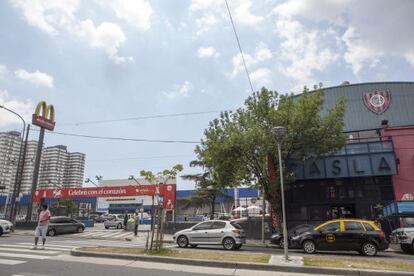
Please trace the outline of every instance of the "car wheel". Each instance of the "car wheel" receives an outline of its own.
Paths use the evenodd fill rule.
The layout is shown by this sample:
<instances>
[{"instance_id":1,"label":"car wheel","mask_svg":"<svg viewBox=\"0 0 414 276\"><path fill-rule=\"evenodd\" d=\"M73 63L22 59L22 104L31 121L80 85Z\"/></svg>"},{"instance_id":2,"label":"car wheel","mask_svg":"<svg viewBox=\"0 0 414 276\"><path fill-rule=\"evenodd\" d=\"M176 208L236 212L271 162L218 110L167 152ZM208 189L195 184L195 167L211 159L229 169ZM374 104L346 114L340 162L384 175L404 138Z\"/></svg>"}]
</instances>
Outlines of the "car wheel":
<instances>
[{"instance_id":1,"label":"car wheel","mask_svg":"<svg viewBox=\"0 0 414 276\"><path fill-rule=\"evenodd\" d=\"M3 230L0 226L0 236L4 235L3 234Z\"/></svg>"},{"instance_id":2,"label":"car wheel","mask_svg":"<svg viewBox=\"0 0 414 276\"><path fill-rule=\"evenodd\" d=\"M223 245L224 249L228 250L232 250L234 249L236 244L235 243L234 239L232 238L225 238L223 241Z\"/></svg>"},{"instance_id":3,"label":"car wheel","mask_svg":"<svg viewBox=\"0 0 414 276\"><path fill-rule=\"evenodd\" d=\"M412 245L408 244L400 244L401 249L404 253L413 254L414 252L414 247Z\"/></svg>"},{"instance_id":4,"label":"car wheel","mask_svg":"<svg viewBox=\"0 0 414 276\"><path fill-rule=\"evenodd\" d=\"M177 239L177 243L179 247L184 248L188 246L188 238L185 236L179 236Z\"/></svg>"},{"instance_id":5,"label":"car wheel","mask_svg":"<svg viewBox=\"0 0 414 276\"><path fill-rule=\"evenodd\" d=\"M55 236L56 234L56 230L52 229L50 229L47 233L48 236Z\"/></svg>"},{"instance_id":6,"label":"car wheel","mask_svg":"<svg viewBox=\"0 0 414 276\"><path fill-rule=\"evenodd\" d=\"M84 228L80 226L80 227L77 228L77 233L82 233L84 230Z\"/></svg>"},{"instance_id":7,"label":"car wheel","mask_svg":"<svg viewBox=\"0 0 414 276\"><path fill-rule=\"evenodd\" d=\"M109 227L107 226L105 226L105 229L109 229Z\"/></svg>"},{"instance_id":8,"label":"car wheel","mask_svg":"<svg viewBox=\"0 0 414 276\"><path fill-rule=\"evenodd\" d=\"M377 253L377 247L374 243L370 242L366 242L362 245L361 250L361 251L364 256L375 256Z\"/></svg>"},{"instance_id":9,"label":"car wheel","mask_svg":"<svg viewBox=\"0 0 414 276\"><path fill-rule=\"evenodd\" d=\"M189 245L193 248L195 248L199 245L194 244Z\"/></svg>"},{"instance_id":10,"label":"car wheel","mask_svg":"<svg viewBox=\"0 0 414 276\"><path fill-rule=\"evenodd\" d=\"M117 229L121 229L122 228L122 224L118 224L117 227Z\"/></svg>"},{"instance_id":11,"label":"car wheel","mask_svg":"<svg viewBox=\"0 0 414 276\"><path fill-rule=\"evenodd\" d=\"M307 240L303 242L302 247L305 253L310 254L312 254L316 252L316 246L314 242L315 241L309 240Z\"/></svg>"}]
</instances>

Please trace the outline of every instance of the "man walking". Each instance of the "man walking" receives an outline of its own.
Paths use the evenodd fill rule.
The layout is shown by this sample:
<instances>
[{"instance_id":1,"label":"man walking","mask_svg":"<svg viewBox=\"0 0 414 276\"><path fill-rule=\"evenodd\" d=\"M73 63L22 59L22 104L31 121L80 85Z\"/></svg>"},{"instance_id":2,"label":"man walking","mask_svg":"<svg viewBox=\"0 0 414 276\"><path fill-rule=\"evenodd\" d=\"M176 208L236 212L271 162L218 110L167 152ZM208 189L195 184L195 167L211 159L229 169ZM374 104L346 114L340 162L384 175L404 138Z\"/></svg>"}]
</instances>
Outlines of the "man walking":
<instances>
[{"instance_id":1,"label":"man walking","mask_svg":"<svg viewBox=\"0 0 414 276\"><path fill-rule=\"evenodd\" d=\"M138 233L139 220L139 216L138 212L135 212L134 217L134 236L136 237Z\"/></svg>"},{"instance_id":2,"label":"man walking","mask_svg":"<svg viewBox=\"0 0 414 276\"><path fill-rule=\"evenodd\" d=\"M50 218L51 215L49 210L48 209L48 205L44 204L43 204L39 215L38 224L35 230L35 241L34 239L35 244L33 248L33 249L37 249L38 242L40 235L42 238L42 245L41 249L44 249L48 227L49 222Z\"/></svg>"}]
</instances>

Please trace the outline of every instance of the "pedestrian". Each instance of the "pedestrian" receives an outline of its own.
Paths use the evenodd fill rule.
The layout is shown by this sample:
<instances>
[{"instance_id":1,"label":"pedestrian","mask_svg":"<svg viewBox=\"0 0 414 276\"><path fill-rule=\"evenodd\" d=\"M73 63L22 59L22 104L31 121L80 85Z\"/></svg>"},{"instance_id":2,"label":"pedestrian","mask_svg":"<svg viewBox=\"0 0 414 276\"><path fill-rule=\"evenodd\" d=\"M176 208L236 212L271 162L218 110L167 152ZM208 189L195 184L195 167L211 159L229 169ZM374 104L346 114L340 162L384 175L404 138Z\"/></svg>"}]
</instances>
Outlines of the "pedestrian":
<instances>
[{"instance_id":1,"label":"pedestrian","mask_svg":"<svg viewBox=\"0 0 414 276\"><path fill-rule=\"evenodd\" d=\"M139 219L139 215L138 212L135 212L134 217L134 236L137 236L138 234Z\"/></svg>"},{"instance_id":2,"label":"pedestrian","mask_svg":"<svg viewBox=\"0 0 414 276\"><path fill-rule=\"evenodd\" d=\"M128 217L128 213L126 210L124 218L124 229L127 230Z\"/></svg>"},{"instance_id":3,"label":"pedestrian","mask_svg":"<svg viewBox=\"0 0 414 276\"><path fill-rule=\"evenodd\" d=\"M34 245L33 249L37 249L37 248L39 237L42 237L42 245L41 249L44 249L45 245L48 226L51 215L47 204L43 204L41 208L41 212L40 212L38 220L38 224L35 230L35 236Z\"/></svg>"}]
</instances>

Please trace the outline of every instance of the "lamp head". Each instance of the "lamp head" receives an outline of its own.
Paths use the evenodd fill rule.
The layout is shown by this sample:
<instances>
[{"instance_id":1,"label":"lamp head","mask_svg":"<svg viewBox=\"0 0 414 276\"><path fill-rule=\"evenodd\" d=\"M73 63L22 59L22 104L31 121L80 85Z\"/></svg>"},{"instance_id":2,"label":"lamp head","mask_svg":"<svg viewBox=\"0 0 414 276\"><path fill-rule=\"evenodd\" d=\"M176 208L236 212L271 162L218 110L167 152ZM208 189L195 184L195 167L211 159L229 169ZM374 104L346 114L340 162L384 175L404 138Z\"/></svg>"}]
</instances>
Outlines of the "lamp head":
<instances>
[{"instance_id":1,"label":"lamp head","mask_svg":"<svg viewBox=\"0 0 414 276\"><path fill-rule=\"evenodd\" d=\"M286 128L281 126L275 126L277 127L273 127L271 131L273 136L274 137L276 141L280 141L285 137L286 133Z\"/></svg>"},{"instance_id":2,"label":"lamp head","mask_svg":"<svg viewBox=\"0 0 414 276\"><path fill-rule=\"evenodd\" d=\"M128 180L133 180L134 178L133 174L132 176L131 174L128 178Z\"/></svg>"}]
</instances>

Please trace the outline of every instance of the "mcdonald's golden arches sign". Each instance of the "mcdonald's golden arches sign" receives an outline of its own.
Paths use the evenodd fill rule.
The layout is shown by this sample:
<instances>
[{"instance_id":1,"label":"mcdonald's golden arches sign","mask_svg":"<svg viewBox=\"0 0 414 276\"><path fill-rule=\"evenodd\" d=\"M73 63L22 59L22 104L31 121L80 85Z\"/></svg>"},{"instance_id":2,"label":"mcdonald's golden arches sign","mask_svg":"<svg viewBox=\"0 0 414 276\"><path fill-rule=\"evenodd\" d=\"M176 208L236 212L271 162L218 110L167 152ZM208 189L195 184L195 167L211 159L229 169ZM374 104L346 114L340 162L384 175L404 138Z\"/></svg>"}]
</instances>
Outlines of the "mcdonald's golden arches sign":
<instances>
[{"instance_id":1,"label":"mcdonald's golden arches sign","mask_svg":"<svg viewBox=\"0 0 414 276\"><path fill-rule=\"evenodd\" d=\"M47 105L45 101L40 101L37 106L35 110L35 114L32 115L32 124L33 124L38 126L49 130L53 130L55 126L55 113L54 106L52 105Z\"/></svg>"}]
</instances>

